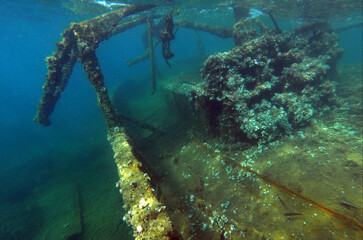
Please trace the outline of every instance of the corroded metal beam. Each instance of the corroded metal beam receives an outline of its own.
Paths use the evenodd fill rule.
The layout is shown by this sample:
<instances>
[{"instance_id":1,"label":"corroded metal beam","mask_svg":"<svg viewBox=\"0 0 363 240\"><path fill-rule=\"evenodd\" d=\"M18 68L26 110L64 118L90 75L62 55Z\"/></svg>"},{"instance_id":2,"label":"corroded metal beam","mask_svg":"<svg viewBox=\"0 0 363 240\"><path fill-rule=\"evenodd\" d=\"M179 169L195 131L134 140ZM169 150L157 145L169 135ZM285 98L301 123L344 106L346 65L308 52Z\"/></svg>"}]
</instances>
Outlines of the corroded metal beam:
<instances>
[{"instance_id":1,"label":"corroded metal beam","mask_svg":"<svg viewBox=\"0 0 363 240\"><path fill-rule=\"evenodd\" d=\"M149 58L149 53L150 51L148 47L146 51L143 55L142 55L135 58L136 59L128 60L127 58L126 63L126 64L128 67L132 67L131 66L140 62L144 61ZM153 48L155 49L157 46L162 41L158 40L154 43Z\"/></svg>"},{"instance_id":2,"label":"corroded metal beam","mask_svg":"<svg viewBox=\"0 0 363 240\"><path fill-rule=\"evenodd\" d=\"M149 49L148 47L149 53L149 57L151 70L152 86L152 93L150 94L154 94L156 89L156 82L155 65L155 61L153 43L152 34L153 36L153 20L151 19L147 19L148 31L148 43Z\"/></svg>"},{"instance_id":3,"label":"corroded metal beam","mask_svg":"<svg viewBox=\"0 0 363 240\"><path fill-rule=\"evenodd\" d=\"M164 240L174 239L172 236L173 229L172 224L165 210L166 207L158 201L154 194L154 190L151 185L149 176L141 170L142 166L141 162L135 157L134 149L131 145L126 133L123 128L114 128L114 130L109 132L108 139L113 148L115 161L118 169L120 180L117 184L123 196L124 202L124 208L129 212L124 216L124 220L133 227L134 233L135 240L151 239Z\"/></svg>"},{"instance_id":4,"label":"corroded metal beam","mask_svg":"<svg viewBox=\"0 0 363 240\"><path fill-rule=\"evenodd\" d=\"M46 58L48 70L46 77L46 82L43 88L43 93L38 105L38 110L34 119L34 121L39 123L44 126L49 126L51 122L50 123L49 116L53 111L57 102L60 97L61 93L65 88L67 84L73 68L77 60L77 50L74 46L75 41L73 33L70 29L66 29L62 35L63 39L61 43L56 43L57 47L52 56Z\"/></svg>"},{"instance_id":5,"label":"corroded metal beam","mask_svg":"<svg viewBox=\"0 0 363 240\"><path fill-rule=\"evenodd\" d=\"M104 40L115 34L117 34L145 22L145 18L140 17L122 24L118 24L120 20L127 16L152 8L155 5L134 5L102 15L101 16L78 23L72 23L62 34L62 41L57 43L56 42L57 48L52 55L46 59L48 70L46 77L46 82L43 88L44 90L40 101L38 105L38 110L34 119L34 121L46 126L51 124L49 117L53 111L57 102L60 97L61 93L65 88L67 84L73 68L76 62L77 58L82 61L79 57L82 51L90 52L95 51L99 44Z\"/></svg>"},{"instance_id":6,"label":"corroded metal beam","mask_svg":"<svg viewBox=\"0 0 363 240\"><path fill-rule=\"evenodd\" d=\"M177 21L175 24L175 25L180 27L193 29L195 30L207 32L216 36L223 38L231 38L232 36L232 32L233 32L232 28L217 26L201 23L192 22L183 20L181 21Z\"/></svg>"},{"instance_id":7,"label":"corroded metal beam","mask_svg":"<svg viewBox=\"0 0 363 240\"><path fill-rule=\"evenodd\" d=\"M152 239L165 240L172 239L173 227L166 213L165 208L157 199L154 195L149 176L141 169L142 163L137 159L133 148L128 138L126 133L121 127L104 83L104 78L95 52L100 42L115 34L128 29L145 21L143 18L138 18L134 21L125 23L120 27L116 28L119 21L123 18L127 16L153 7L153 5L140 5L136 6L131 6L79 23L74 23L62 33L63 41L57 44L57 49L52 56L47 58L48 70L43 94L38 107L38 111L34 121L46 126L50 125L49 117L52 112L61 93L65 88L77 58L83 65L88 78L97 95L98 100L98 104L103 114L109 130L108 138L115 154L114 156L119 172L120 180L117 185L122 193L125 204L124 206L128 212L123 219L133 227L135 239L139 240L144 239Z\"/></svg>"}]
</instances>

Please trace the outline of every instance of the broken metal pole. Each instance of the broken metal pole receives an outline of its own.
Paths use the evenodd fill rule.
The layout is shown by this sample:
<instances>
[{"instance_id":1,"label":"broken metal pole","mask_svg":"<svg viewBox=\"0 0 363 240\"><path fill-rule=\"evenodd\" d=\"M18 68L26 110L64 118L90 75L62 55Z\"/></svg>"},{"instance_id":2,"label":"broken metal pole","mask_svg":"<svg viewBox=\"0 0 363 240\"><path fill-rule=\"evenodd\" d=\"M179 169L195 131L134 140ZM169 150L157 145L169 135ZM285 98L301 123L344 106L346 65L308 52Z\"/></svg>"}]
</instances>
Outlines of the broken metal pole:
<instances>
[{"instance_id":1,"label":"broken metal pole","mask_svg":"<svg viewBox=\"0 0 363 240\"><path fill-rule=\"evenodd\" d=\"M200 59L205 59L206 57L205 48L204 48L202 40L198 32L199 31L194 30L194 33L197 46L199 51L200 57Z\"/></svg>"},{"instance_id":2,"label":"broken metal pole","mask_svg":"<svg viewBox=\"0 0 363 240\"><path fill-rule=\"evenodd\" d=\"M282 31L279 27L273 15L272 14L271 10L270 12L268 12L269 17L270 15L271 20L273 23L275 27L277 32L280 33L282 33Z\"/></svg>"},{"instance_id":3,"label":"broken metal pole","mask_svg":"<svg viewBox=\"0 0 363 240\"><path fill-rule=\"evenodd\" d=\"M180 27L193 29L195 30L207 32L216 36L223 38L231 38L232 36L232 28L225 27L219 26L210 25L202 23L199 23L182 20L183 21L177 21L175 24L175 25Z\"/></svg>"},{"instance_id":4,"label":"broken metal pole","mask_svg":"<svg viewBox=\"0 0 363 240\"><path fill-rule=\"evenodd\" d=\"M333 31L337 33L340 32L348 30L355 28L361 28L363 26L363 22L358 22L350 24L344 26L333 29Z\"/></svg>"},{"instance_id":5,"label":"broken metal pole","mask_svg":"<svg viewBox=\"0 0 363 240\"><path fill-rule=\"evenodd\" d=\"M147 19L148 31L148 47L150 63L151 71L152 86L152 90L151 94L154 94L156 89L156 82L155 65L155 61L153 43L153 38L152 40L153 34L153 20L151 19Z\"/></svg>"},{"instance_id":6,"label":"broken metal pole","mask_svg":"<svg viewBox=\"0 0 363 240\"><path fill-rule=\"evenodd\" d=\"M129 68L130 67L133 65L143 61L149 58L149 49L147 49L145 53L142 55L132 60L126 60L126 64ZM154 50L157 46L157 45L162 41L158 40L154 43L153 48Z\"/></svg>"}]
</instances>

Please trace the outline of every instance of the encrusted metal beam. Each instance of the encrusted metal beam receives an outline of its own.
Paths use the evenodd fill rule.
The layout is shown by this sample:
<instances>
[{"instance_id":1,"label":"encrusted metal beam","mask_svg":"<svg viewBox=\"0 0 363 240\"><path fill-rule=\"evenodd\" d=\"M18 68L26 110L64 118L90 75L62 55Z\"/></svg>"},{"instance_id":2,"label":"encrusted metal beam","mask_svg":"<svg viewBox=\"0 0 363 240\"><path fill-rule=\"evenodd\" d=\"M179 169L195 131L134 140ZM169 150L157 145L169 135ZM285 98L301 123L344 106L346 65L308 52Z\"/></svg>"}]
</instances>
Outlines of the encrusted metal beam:
<instances>
[{"instance_id":1,"label":"encrusted metal beam","mask_svg":"<svg viewBox=\"0 0 363 240\"><path fill-rule=\"evenodd\" d=\"M98 104L103 114L109 130L108 138L115 154L114 156L119 172L120 180L117 184L123 196L125 204L124 206L128 212L123 219L133 227L135 240L148 239L168 240L172 238L173 227L166 213L165 208L157 199L154 195L148 174L141 169L142 164L137 158L131 145L126 133L122 128L115 111L113 107L104 82L104 78L95 52L100 42L117 33L121 32L146 21L145 18L138 18L133 21L125 23L116 28L120 20L125 17L150 8L155 7L152 5L137 5L131 6L79 23L74 23L62 33L63 41L57 44L57 49L52 56L47 58L48 72L43 94L38 107L38 111L34 120L45 126L50 125L49 117L52 112L61 93L65 88L77 58L83 65L88 78L97 95L98 100Z\"/></svg>"},{"instance_id":2,"label":"encrusted metal beam","mask_svg":"<svg viewBox=\"0 0 363 240\"><path fill-rule=\"evenodd\" d=\"M233 32L232 28L217 26L201 23L192 22L183 20L181 21L179 21L175 22L175 25L180 27L193 29L195 30L207 32L211 34L215 35L222 38L231 38L232 36L232 32Z\"/></svg>"},{"instance_id":3,"label":"encrusted metal beam","mask_svg":"<svg viewBox=\"0 0 363 240\"><path fill-rule=\"evenodd\" d=\"M46 77L46 82L43 88L44 90L40 101L38 105L38 110L34 119L34 121L46 126L51 124L49 117L53 111L62 91L64 91L73 68L76 62L77 58L81 61L83 60L79 58L79 54L86 55L80 51L89 52L95 51L99 44L104 40L115 34L125 31L146 21L146 17L139 17L125 23L119 24L120 20L128 16L154 7L154 5L133 5L100 16L95 18L78 23L72 23L62 34L62 41L57 43L56 42L57 48L52 55L46 59L48 70Z\"/></svg>"},{"instance_id":4,"label":"encrusted metal beam","mask_svg":"<svg viewBox=\"0 0 363 240\"><path fill-rule=\"evenodd\" d=\"M172 239L172 235L173 229L172 224L165 210L165 206L158 201L154 194L154 190L151 185L149 176L141 170L142 164L135 156L134 150L123 128L114 128L114 130L109 132L108 138L113 148L115 161L118 168L118 172L121 180L116 184L123 196L124 202L124 208L129 212L124 216L124 220L133 227L135 240L142 240L147 239L154 240L165 240Z\"/></svg>"}]
</instances>

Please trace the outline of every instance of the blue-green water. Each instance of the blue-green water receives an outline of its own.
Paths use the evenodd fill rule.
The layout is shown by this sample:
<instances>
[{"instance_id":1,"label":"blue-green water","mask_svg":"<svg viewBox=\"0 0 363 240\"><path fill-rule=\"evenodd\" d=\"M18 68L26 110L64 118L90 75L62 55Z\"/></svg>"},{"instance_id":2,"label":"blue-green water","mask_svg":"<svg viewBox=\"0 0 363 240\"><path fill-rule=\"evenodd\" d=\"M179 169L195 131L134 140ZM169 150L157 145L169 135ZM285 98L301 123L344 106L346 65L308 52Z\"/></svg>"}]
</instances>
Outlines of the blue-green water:
<instances>
[{"instance_id":1,"label":"blue-green water","mask_svg":"<svg viewBox=\"0 0 363 240\"><path fill-rule=\"evenodd\" d=\"M96 96L86 77L83 67L77 63L68 84L51 116L52 125L47 128L33 122L47 71L45 60L55 49L54 42L61 40L60 35L71 22L78 22L97 15L93 12L87 15L87 11L77 14L62 5L73 1L43 1L27 0L19 1L1 0L0 5L0 163L0 212L0 239L63 239L72 223L72 217L65 216L72 211L72 197L75 193L73 186L79 184L81 187L86 215L86 230L85 239L129 239L129 230L122 221L123 211L121 197L114 185L118 178L113 161L113 153L107 141L107 130L103 116L97 105ZM149 76L150 67L147 60L128 68L125 63L127 59L132 59L145 53L141 37L147 29L145 24L112 37L100 44L97 53L107 86L111 93L120 83L130 89L123 89L124 95L133 96L149 94L151 87ZM180 28L176 34L176 39L172 41L171 48L176 57L170 60L173 69L168 69L162 57L160 46L155 49L156 59L161 75L166 78L178 73L191 71L190 62L196 61L197 69L202 67L202 61L197 61L200 57L193 30ZM339 43L345 52L338 64L362 65L362 25L350 30L339 32ZM231 50L234 46L233 39L222 39L207 33L199 32L207 55ZM278 18L278 21L285 30L297 24L294 19ZM333 28L362 20L362 16L358 16L354 13L354 17L343 22L333 22ZM272 25L267 17L263 16L266 25ZM133 79L140 79L135 83L127 83ZM227 22L233 17L226 16ZM211 19L214 24L219 20Z\"/></svg>"}]
</instances>

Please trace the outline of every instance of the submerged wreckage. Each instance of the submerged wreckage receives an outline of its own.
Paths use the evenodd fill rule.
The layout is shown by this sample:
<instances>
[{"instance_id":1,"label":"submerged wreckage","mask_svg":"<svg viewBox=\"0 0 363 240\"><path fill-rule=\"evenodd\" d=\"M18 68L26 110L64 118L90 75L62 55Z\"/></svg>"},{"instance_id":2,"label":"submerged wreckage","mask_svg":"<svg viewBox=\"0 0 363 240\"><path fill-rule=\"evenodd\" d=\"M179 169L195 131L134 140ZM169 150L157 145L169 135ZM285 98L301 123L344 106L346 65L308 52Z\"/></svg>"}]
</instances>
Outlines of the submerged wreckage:
<instances>
[{"instance_id":1,"label":"submerged wreckage","mask_svg":"<svg viewBox=\"0 0 363 240\"><path fill-rule=\"evenodd\" d=\"M236 45L231 51L209 56L205 62L202 71L201 79L198 83L166 84L163 88L169 102L184 118L197 126L201 126L198 133L216 136L227 142L246 142L265 143L291 133L293 129L305 126L311 121L313 115L318 115L326 111L336 103L334 85L326 79L329 75L334 74L337 61L343 53L337 42L337 38L327 23L310 23L282 33L278 26L276 30L267 28L259 19L247 19L240 17L234 27L230 28L185 21L173 21L171 12L160 22L164 23L157 42L153 43L152 38L157 28L153 21L161 16L139 14L130 20L121 21L128 16L156 7L152 5L137 5L126 7L83 22L71 24L62 34L63 40L56 44L57 48L53 55L47 58L48 71L42 97L39 103L35 121L45 126L50 125L49 117L66 86L76 60L82 63L90 83L96 92L99 106L104 116L109 131L108 138L112 146L120 178L117 184L125 202L124 208L129 211L123 219L133 227L135 239L184 239L183 224L174 222L170 217L166 205L156 196L152 183L152 174L138 154L119 117L113 107L103 80L103 75L95 51L100 43L116 34L120 33L140 24L148 24L148 49L144 55L137 59L133 63L150 58L154 93L155 89L155 67L153 50L161 40L164 59L170 67L168 60L173 54L170 49L170 41L175 37L173 31L174 26L208 32L223 38L233 38ZM198 198L199 207L207 218L213 219L209 228L208 239L238 239L251 233L237 222L228 223L224 215L210 208L210 204ZM310 203L361 229L361 224L354 220L321 205L311 200ZM303 199L307 198L271 180L269 183ZM269 180L262 175L250 169L249 174L253 174L265 181ZM192 195L190 201L197 202ZM193 233L189 232L187 236L192 237Z\"/></svg>"},{"instance_id":2,"label":"submerged wreckage","mask_svg":"<svg viewBox=\"0 0 363 240\"><path fill-rule=\"evenodd\" d=\"M312 115L321 113L326 107L334 105L335 97L334 87L331 82L327 81L327 75L334 70L337 61L342 54L342 49L338 46L336 37L325 23L314 23L305 25L285 33L276 33L270 30L265 30L262 35L246 42L235 37L236 42L243 43L229 52L221 53L211 56L206 60L202 73L203 82L198 85L190 87L189 95L201 110L199 114L207 113L206 120L211 128L227 140L233 141L254 140L269 141L286 134L290 134L293 129L304 126L311 120Z\"/></svg>"}]
</instances>

